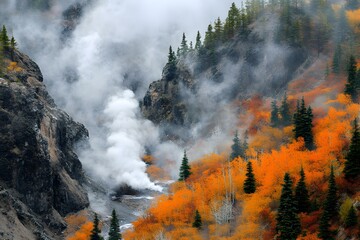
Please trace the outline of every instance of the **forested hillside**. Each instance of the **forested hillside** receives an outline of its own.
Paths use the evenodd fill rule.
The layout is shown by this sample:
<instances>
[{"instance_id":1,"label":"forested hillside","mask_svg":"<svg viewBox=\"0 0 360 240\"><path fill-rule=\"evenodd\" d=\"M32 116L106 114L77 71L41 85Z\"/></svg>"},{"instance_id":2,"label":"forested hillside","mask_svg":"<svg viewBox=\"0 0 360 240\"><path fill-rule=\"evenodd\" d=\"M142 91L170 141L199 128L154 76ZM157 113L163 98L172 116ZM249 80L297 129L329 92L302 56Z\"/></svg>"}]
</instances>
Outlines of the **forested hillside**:
<instances>
[{"instance_id":1,"label":"forested hillside","mask_svg":"<svg viewBox=\"0 0 360 240\"><path fill-rule=\"evenodd\" d=\"M142 105L145 116L163 126L166 137L192 139L182 131L173 130L173 125L185 129L200 121L199 115L209 113L202 109L213 102L214 96L226 106L237 109L237 126L233 131L233 145L225 152L210 154L198 159L188 159L185 152L179 174L180 178L171 186L168 194L160 196L149 210L134 223L134 228L123 234L125 239L359 239L360 144L358 119L360 108L359 101L360 79L359 61L360 53L360 5L358 1L268 1L245 1L241 6L232 5L225 20L217 19L208 27L203 42L199 33L194 43L187 40L184 33L179 49L170 46L168 62L163 71L163 78L151 85ZM212 81L219 91L215 94L208 93L208 103L201 98L204 81ZM156 166L158 159L153 159L148 171L154 179L167 175ZM235 80L226 85L222 85L229 77L229 71Z\"/></svg>"}]
</instances>

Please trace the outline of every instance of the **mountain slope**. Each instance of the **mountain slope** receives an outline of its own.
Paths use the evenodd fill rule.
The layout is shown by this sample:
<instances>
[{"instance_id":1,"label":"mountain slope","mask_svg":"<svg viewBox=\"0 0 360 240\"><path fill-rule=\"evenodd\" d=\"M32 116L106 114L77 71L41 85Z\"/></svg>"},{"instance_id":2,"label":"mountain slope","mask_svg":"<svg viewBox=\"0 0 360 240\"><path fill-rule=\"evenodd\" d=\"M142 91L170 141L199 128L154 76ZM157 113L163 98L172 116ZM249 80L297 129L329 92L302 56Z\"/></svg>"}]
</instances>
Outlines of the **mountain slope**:
<instances>
[{"instance_id":1,"label":"mountain slope","mask_svg":"<svg viewBox=\"0 0 360 240\"><path fill-rule=\"evenodd\" d=\"M43 78L39 68L29 57L15 50L11 57L10 51L5 51L5 66L8 66L0 80L0 122L1 126L0 143L1 154L0 159L0 239L62 239L61 233L66 227L63 217L69 213L81 210L89 205L87 195L80 183L85 182L81 164L74 150L76 143L87 139L88 133L84 126L75 122L64 112L57 108L42 82ZM11 63L10 58L14 59Z\"/></svg>"}]
</instances>

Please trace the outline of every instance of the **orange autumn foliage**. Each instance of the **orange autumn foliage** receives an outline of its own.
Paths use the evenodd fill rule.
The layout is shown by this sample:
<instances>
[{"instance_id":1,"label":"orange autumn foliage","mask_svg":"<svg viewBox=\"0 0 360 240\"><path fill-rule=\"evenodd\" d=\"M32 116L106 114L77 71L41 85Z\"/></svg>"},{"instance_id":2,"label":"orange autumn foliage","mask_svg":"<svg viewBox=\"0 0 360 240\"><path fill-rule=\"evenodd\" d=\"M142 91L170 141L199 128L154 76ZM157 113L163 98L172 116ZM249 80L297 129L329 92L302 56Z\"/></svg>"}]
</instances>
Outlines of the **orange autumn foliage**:
<instances>
[{"instance_id":1,"label":"orange autumn foliage","mask_svg":"<svg viewBox=\"0 0 360 240\"><path fill-rule=\"evenodd\" d=\"M360 9L356 9L358 10L350 10L346 12L348 20L351 26L354 27L357 32L359 32L360 30Z\"/></svg>"},{"instance_id":2,"label":"orange autumn foliage","mask_svg":"<svg viewBox=\"0 0 360 240\"><path fill-rule=\"evenodd\" d=\"M308 104L312 104L315 116L313 130L316 149L310 152L305 149L303 140L293 141L292 136L292 126L282 129L276 129L269 127L269 103L257 97L243 104L248 110L252 116L249 121L250 126L256 129L249 144L248 157L253 164L253 169L256 179L257 191L249 196L243 192L243 186L246 170L246 162L240 158L235 159L229 163L227 159L227 154L212 154L204 156L191 164L192 174L186 182L176 182L170 187L168 195L160 196L144 217L134 222L134 229L124 233L125 239L150 239L163 230L167 238L176 239L273 239L275 234L276 216L276 211L278 207L284 173L289 172L295 185L299 180L299 172L301 167L305 169L306 180L311 200L323 203L331 164L335 167L336 182L341 186L346 186L346 182L341 181L345 151L348 147L351 134L351 121L360 113L360 105L352 103L348 97L342 94L336 95L336 91L327 91L327 82L317 86L305 95L309 97ZM320 211L309 214L301 214L301 223L307 234L299 239L317 240L318 222ZM233 196L235 200L233 207L235 213L230 223L217 223L214 213L229 196ZM203 230L199 231L191 227L194 217L195 210L199 210L203 223ZM267 113L256 116L255 108ZM298 94L289 94L289 98L296 99Z\"/></svg>"},{"instance_id":3,"label":"orange autumn foliage","mask_svg":"<svg viewBox=\"0 0 360 240\"><path fill-rule=\"evenodd\" d=\"M67 240L90 240L91 230L92 232L93 227L93 223L91 222L87 222L81 226L79 230L75 232L75 234L67 238Z\"/></svg>"}]
</instances>

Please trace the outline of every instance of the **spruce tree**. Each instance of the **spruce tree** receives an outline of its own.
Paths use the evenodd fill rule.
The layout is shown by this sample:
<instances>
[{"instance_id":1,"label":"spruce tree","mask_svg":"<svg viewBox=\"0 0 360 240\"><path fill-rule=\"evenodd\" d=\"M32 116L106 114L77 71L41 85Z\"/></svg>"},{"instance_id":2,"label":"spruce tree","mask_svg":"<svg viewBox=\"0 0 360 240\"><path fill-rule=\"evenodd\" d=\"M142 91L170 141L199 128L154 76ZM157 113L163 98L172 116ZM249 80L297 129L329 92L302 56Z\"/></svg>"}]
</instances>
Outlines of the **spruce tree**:
<instances>
[{"instance_id":1,"label":"spruce tree","mask_svg":"<svg viewBox=\"0 0 360 240\"><path fill-rule=\"evenodd\" d=\"M301 228L299 216L297 214L296 205L292 190L292 181L290 177L289 173L286 173L284 177L284 182L281 194L280 203L276 219L277 221L276 229L279 234L279 240L295 240L301 232Z\"/></svg>"},{"instance_id":2,"label":"spruce tree","mask_svg":"<svg viewBox=\"0 0 360 240\"><path fill-rule=\"evenodd\" d=\"M360 134L357 119L355 119L353 125L353 131L350 146L349 151L346 157L346 159L345 166L343 171L346 179L349 180L353 180L359 177L360 175Z\"/></svg>"},{"instance_id":3,"label":"spruce tree","mask_svg":"<svg viewBox=\"0 0 360 240\"><path fill-rule=\"evenodd\" d=\"M193 225L192 223L192 227L199 229L201 229L202 225L201 215L200 214L198 210L196 210Z\"/></svg>"},{"instance_id":4,"label":"spruce tree","mask_svg":"<svg viewBox=\"0 0 360 240\"><path fill-rule=\"evenodd\" d=\"M172 49L172 46L170 46L169 49L168 59L168 63L175 63L176 59L176 57L175 53Z\"/></svg>"},{"instance_id":5,"label":"spruce tree","mask_svg":"<svg viewBox=\"0 0 360 240\"><path fill-rule=\"evenodd\" d=\"M349 95L354 102L356 101L358 96L357 91L356 76L357 72L356 61L354 56L350 56L349 64L347 73L348 73L347 81L344 92L345 94Z\"/></svg>"},{"instance_id":6,"label":"spruce tree","mask_svg":"<svg viewBox=\"0 0 360 240\"><path fill-rule=\"evenodd\" d=\"M312 122L313 116L311 107L306 108L304 98L302 98L300 104L298 100L296 111L294 115L294 124L295 126L293 130L294 131L295 139L297 139L301 137L303 138L305 143L305 147L309 150L312 150L314 147L313 135L312 128L313 127Z\"/></svg>"},{"instance_id":7,"label":"spruce tree","mask_svg":"<svg viewBox=\"0 0 360 240\"><path fill-rule=\"evenodd\" d=\"M202 45L201 40L201 36L199 30L197 33L195 45L195 50L199 51Z\"/></svg>"},{"instance_id":8,"label":"spruce tree","mask_svg":"<svg viewBox=\"0 0 360 240\"><path fill-rule=\"evenodd\" d=\"M231 146L232 152L230 156L231 161L232 160L238 157L244 157L244 153L241 142L238 136L238 131L236 131L233 140L233 145Z\"/></svg>"},{"instance_id":9,"label":"spruce tree","mask_svg":"<svg viewBox=\"0 0 360 240\"><path fill-rule=\"evenodd\" d=\"M277 127L279 123L279 110L276 102L275 100L271 102L271 112L270 125L273 127Z\"/></svg>"},{"instance_id":10,"label":"spruce tree","mask_svg":"<svg viewBox=\"0 0 360 240\"><path fill-rule=\"evenodd\" d=\"M336 216L338 212L337 209L337 187L336 187L334 171L333 166L331 166L331 171L328 183L329 184L326 199L323 206L323 212L320 219L319 232L319 238L326 240L330 240L334 239L333 234L330 230L330 220Z\"/></svg>"},{"instance_id":11,"label":"spruce tree","mask_svg":"<svg viewBox=\"0 0 360 240\"><path fill-rule=\"evenodd\" d=\"M109 232L109 236L108 240L121 240L122 236L121 235L119 226L119 222L115 209L113 209L112 214L110 228Z\"/></svg>"},{"instance_id":12,"label":"spruce tree","mask_svg":"<svg viewBox=\"0 0 360 240\"><path fill-rule=\"evenodd\" d=\"M335 180L334 169L332 165L331 167L331 171L328 184L328 190L326 199L324 205L324 211L327 211L329 214L330 219L336 217L338 213L337 208L338 208L337 204L338 206L337 188Z\"/></svg>"},{"instance_id":13,"label":"spruce tree","mask_svg":"<svg viewBox=\"0 0 360 240\"><path fill-rule=\"evenodd\" d=\"M94 225L92 231L91 230L90 240L103 240L103 239L100 234L101 233L101 229L99 227L99 220L97 215L95 212L95 215L93 225Z\"/></svg>"},{"instance_id":14,"label":"spruce tree","mask_svg":"<svg viewBox=\"0 0 360 240\"><path fill-rule=\"evenodd\" d=\"M183 33L182 39L180 47L180 55L184 56L185 55L188 53L189 49L187 42L185 33Z\"/></svg>"},{"instance_id":15,"label":"spruce tree","mask_svg":"<svg viewBox=\"0 0 360 240\"><path fill-rule=\"evenodd\" d=\"M217 44L221 43L223 39L223 25L219 17L218 17L214 24L214 38Z\"/></svg>"},{"instance_id":16,"label":"spruce tree","mask_svg":"<svg viewBox=\"0 0 360 240\"><path fill-rule=\"evenodd\" d=\"M245 193L247 194L251 194L255 192L256 190L256 183L255 176L253 172L252 166L252 162L250 161L248 161L247 166L247 170L246 177L243 188Z\"/></svg>"},{"instance_id":17,"label":"spruce tree","mask_svg":"<svg viewBox=\"0 0 360 240\"><path fill-rule=\"evenodd\" d=\"M333 73L338 74L340 73L341 69L341 54L342 56L341 46L339 43L336 48L334 53L332 65L332 69Z\"/></svg>"},{"instance_id":18,"label":"spruce tree","mask_svg":"<svg viewBox=\"0 0 360 240\"><path fill-rule=\"evenodd\" d=\"M291 124L291 117L289 104L287 99L287 95L285 92L285 94L282 101L279 111L281 118L281 125L283 126L287 126Z\"/></svg>"},{"instance_id":19,"label":"spruce tree","mask_svg":"<svg viewBox=\"0 0 360 240\"><path fill-rule=\"evenodd\" d=\"M353 205L352 205L348 213L347 217L345 221L345 226L348 228L356 226L358 222L356 211Z\"/></svg>"},{"instance_id":20,"label":"spruce tree","mask_svg":"<svg viewBox=\"0 0 360 240\"><path fill-rule=\"evenodd\" d=\"M236 6L233 2L228 13L224 26L224 33L226 38L228 39L232 39L235 35L237 31L240 28L241 18L239 9Z\"/></svg>"},{"instance_id":21,"label":"spruce tree","mask_svg":"<svg viewBox=\"0 0 360 240\"><path fill-rule=\"evenodd\" d=\"M184 155L182 161L182 163L180 167L179 180L177 181L184 181L191 175L191 171L190 171L191 169L189 165L188 160L186 153L186 151L184 151Z\"/></svg>"},{"instance_id":22,"label":"spruce tree","mask_svg":"<svg viewBox=\"0 0 360 240\"><path fill-rule=\"evenodd\" d=\"M303 213L309 212L310 208L310 203L309 196L305 181L305 174L303 168L301 168L300 175L300 179L296 186L295 193L295 197L297 205L297 210L300 214L300 212L305 212Z\"/></svg>"},{"instance_id":23,"label":"spruce tree","mask_svg":"<svg viewBox=\"0 0 360 240\"><path fill-rule=\"evenodd\" d=\"M4 52L6 50L10 47L10 42L9 38L7 34L7 30L5 26L4 24L1 32L0 35L0 41Z\"/></svg>"},{"instance_id":24,"label":"spruce tree","mask_svg":"<svg viewBox=\"0 0 360 240\"><path fill-rule=\"evenodd\" d=\"M14 61L14 56L17 44L17 43L14 37L12 36L11 40L10 41L11 58L12 61Z\"/></svg>"},{"instance_id":25,"label":"spruce tree","mask_svg":"<svg viewBox=\"0 0 360 240\"><path fill-rule=\"evenodd\" d=\"M330 219L329 212L328 212L324 210L320 218L319 231L318 237L324 240L332 240L334 239L330 230Z\"/></svg>"}]
</instances>

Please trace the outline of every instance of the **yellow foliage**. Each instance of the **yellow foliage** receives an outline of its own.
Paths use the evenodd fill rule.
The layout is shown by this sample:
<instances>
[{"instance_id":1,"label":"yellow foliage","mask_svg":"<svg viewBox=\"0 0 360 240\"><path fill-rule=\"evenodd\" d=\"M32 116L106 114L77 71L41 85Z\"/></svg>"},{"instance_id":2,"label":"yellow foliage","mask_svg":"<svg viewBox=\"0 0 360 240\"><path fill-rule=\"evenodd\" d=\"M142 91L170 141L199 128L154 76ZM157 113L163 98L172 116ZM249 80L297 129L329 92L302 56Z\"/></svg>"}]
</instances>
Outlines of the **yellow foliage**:
<instances>
[{"instance_id":1,"label":"yellow foliage","mask_svg":"<svg viewBox=\"0 0 360 240\"><path fill-rule=\"evenodd\" d=\"M349 23L355 28L359 29L360 25L360 9L356 9L358 10L350 10L346 12L348 19Z\"/></svg>"},{"instance_id":2,"label":"yellow foliage","mask_svg":"<svg viewBox=\"0 0 360 240\"><path fill-rule=\"evenodd\" d=\"M18 66L17 62L10 62L7 68L8 71L13 72L20 72L24 70L22 68Z\"/></svg>"}]
</instances>

